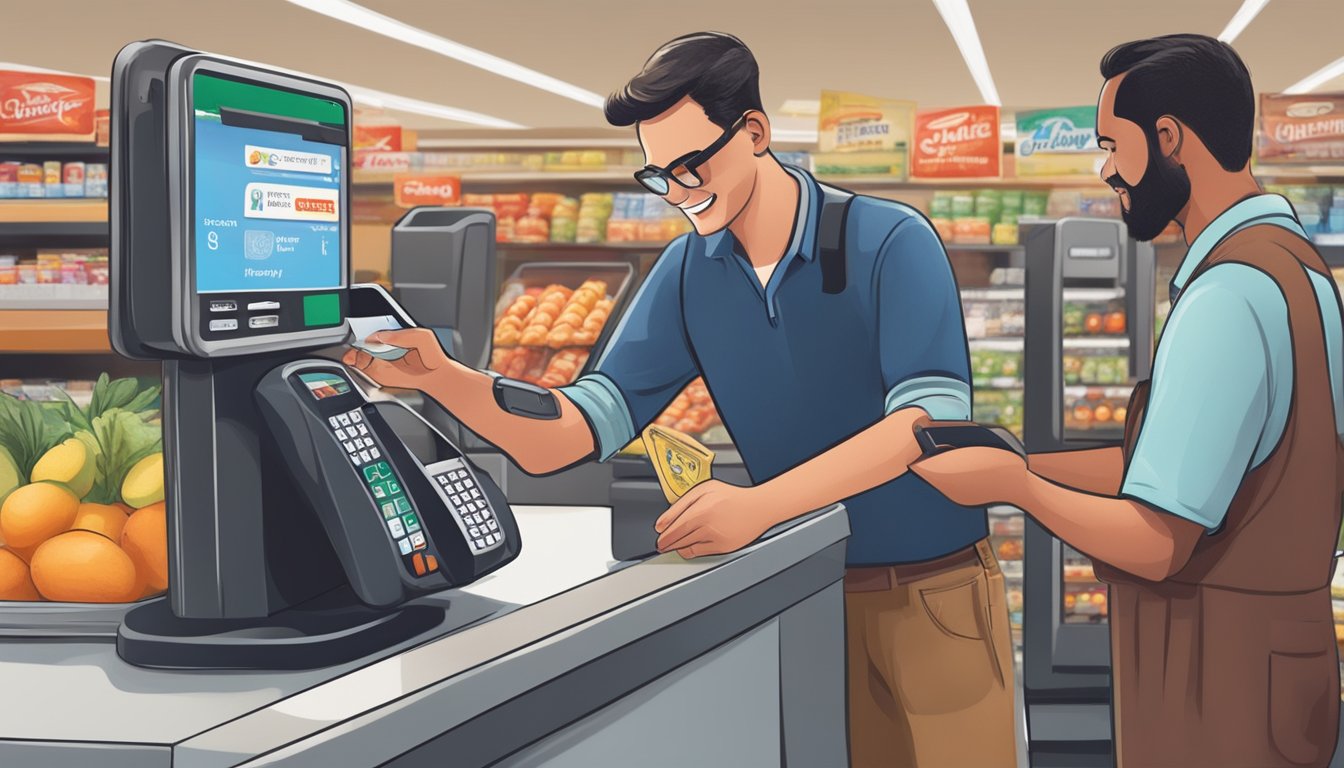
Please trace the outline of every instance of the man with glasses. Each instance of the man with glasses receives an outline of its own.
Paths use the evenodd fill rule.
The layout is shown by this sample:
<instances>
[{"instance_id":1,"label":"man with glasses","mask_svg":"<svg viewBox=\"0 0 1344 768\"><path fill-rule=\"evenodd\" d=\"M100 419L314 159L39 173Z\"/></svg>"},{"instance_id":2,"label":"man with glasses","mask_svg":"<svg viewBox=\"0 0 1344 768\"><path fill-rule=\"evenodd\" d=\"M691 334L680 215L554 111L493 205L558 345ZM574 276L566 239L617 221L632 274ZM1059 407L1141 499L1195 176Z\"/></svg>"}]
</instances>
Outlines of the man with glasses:
<instances>
[{"instance_id":1,"label":"man with glasses","mask_svg":"<svg viewBox=\"0 0 1344 768\"><path fill-rule=\"evenodd\" d=\"M740 39L720 33L697 33L665 43L626 86L608 98L605 112L612 125L634 125L648 164L635 177L645 188L682 210L696 230L671 242L651 269L591 373L553 392L553 418L539 420L510 412L504 392L509 385L448 359L428 332L413 330L378 335L375 339L414 350L397 362L378 361L359 351L347 358L385 385L422 389L529 472L548 473L594 456L604 461L630 442L695 378L702 375L754 483L746 488L711 480L695 487L658 520L659 548L691 557L732 551L749 544L774 525L838 501L846 504L851 526L845 579L851 758L855 766L1007 766L1015 763L1013 660L1002 574L990 549L985 509L957 506L906 469L920 454L912 428L931 419L966 420L970 415L969 358L957 287L943 246L927 220L909 206L826 188L803 170L784 166L770 153L771 125L761 106L756 60Z\"/></svg>"}]
</instances>

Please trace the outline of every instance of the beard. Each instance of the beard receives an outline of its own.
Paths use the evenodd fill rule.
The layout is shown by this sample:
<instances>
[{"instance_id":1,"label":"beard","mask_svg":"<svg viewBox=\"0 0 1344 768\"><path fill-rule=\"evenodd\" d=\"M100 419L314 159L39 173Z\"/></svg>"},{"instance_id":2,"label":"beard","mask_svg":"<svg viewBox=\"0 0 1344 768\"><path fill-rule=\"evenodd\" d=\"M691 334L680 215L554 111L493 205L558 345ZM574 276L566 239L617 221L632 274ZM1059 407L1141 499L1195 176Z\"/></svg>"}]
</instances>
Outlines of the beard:
<instances>
[{"instance_id":1,"label":"beard","mask_svg":"<svg viewBox=\"0 0 1344 768\"><path fill-rule=\"evenodd\" d=\"M1137 185L1129 185L1117 173L1106 179L1106 184L1126 190L1129 201L1129 210L1122 210L1122 217L1128 228L1131 236L1140 241L1150 241L1160 234L1166 227L1189 202L1191 186L1188 174L1185 169L1171 158L1163 156L1154 139L1150 137L1148 141L1149 147L1149 162L1141 179Z\"/></svg>"}]
</instances>

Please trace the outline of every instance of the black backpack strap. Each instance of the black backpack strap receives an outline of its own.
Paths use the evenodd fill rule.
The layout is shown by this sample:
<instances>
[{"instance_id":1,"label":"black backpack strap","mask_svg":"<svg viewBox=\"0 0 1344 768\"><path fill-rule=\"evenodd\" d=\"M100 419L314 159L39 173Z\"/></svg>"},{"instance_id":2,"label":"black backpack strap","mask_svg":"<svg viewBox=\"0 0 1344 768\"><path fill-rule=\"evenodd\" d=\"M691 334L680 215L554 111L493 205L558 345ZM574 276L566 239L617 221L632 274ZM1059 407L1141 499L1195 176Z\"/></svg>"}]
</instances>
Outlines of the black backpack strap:
<instances>
[{"instance_id":1,"label":"black backpack strap","mask_svg":"<svg viewBox=\"0 0 1344 768\"><path fill-rule=\"evenodd\" d=\"M818 232L823 292L827 294L837 294L843 292L847 284L845 249L846 223L850 206L854 198L853 193L822 185L823 198L820 223Z\"/></svg>"}]
</instances>

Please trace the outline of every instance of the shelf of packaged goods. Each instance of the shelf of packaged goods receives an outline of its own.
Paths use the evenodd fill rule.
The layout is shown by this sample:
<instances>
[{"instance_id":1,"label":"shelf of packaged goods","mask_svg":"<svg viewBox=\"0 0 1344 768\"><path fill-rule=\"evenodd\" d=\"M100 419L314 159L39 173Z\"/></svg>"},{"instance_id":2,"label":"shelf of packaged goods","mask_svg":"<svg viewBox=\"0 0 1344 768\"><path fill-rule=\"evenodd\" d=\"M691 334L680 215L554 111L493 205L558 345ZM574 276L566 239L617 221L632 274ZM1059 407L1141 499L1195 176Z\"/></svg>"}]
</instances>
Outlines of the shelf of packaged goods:
<instances>
[{"instance_id":1,"label":"shelf of packaged goods","mask_svg":"<svg viewBox=\"0 0 1344 768\"><path fill-rule=\"evenodd\" d=\"M13 160L24 160L32 162L40 162L50 160L60 160L64 161L81 160L108 162L110 151L108 147L86 142L0 142L0 161Z\"/></svg>"},{"instance_id":2,"label":"shelf of packaged goods","mask_svg":"<svg viewBox=\"0 0 1344 768\"><path fill-rule=\"evenodd\" d=\"M105 231L108 218L108 200L99 198L77 199L50 198L46 199L0 199L0 226L17 225L34 226L48 224L102 224Z\"/></svg>"},{"instance_id":3,"label":"shelf of packaged goods","mask_svg":"<svg viewBox=\"0 0 1344 768\"><path fill-rule=\"evenodd\" d=\"M553 182L619 183L639 189L632 177L638 168L595 167L590 170L565 169L547 170L476 170L448 167L421 167L395 172L354 170L351 179L355 186L390 186L397 175L437 175L442 174L458 176L464 184L477 183L492 183L543 184ZM963 188L1082 187L1105 189L1104 185L1096 178L1014 178L971 180L956 179L942 180L903 179L898 177L855 175L819 175L815 178L825 183L852 190L867 189L955 189Z\"/></svg>"},{"instance_id":4,"label":"shelf of packaged goods","mask_svg":"<svg viewBox=\"0 0 1344 768\"><path fill-rule=\"evenodd\" d=\"M1063 348L1068 349L1128 349L1131 340L1127 337L1071 337L1063 339Z\"/></svg>"},{"instance_id":5,"label":"shelf of packaged goods","mask_svg":"<svg viewBox=\"0 0 1344 768\"><path fill-rule=\"evenodd\" d=\"M105 310L47 310L0 310L0 353L44 353L97 354L110 352Z\"/></svg>"},{"instance_id":6,"label":"shelf of packaged goods","mask_svg":"<svg viewBox=\"0 0 1344 768\"><path fill-rule=\"evenodd\" d=\"M995 337L991 338L975 338L969 339L969 344L972 349L995 351L1022 351L1024 347L1024 339L1020 337Z\"/></svg>"},{"instance_id":7,"label":"shelf of packaged goods","mask_svg":"<svg viewBox=\"0 0 1344 768\"><path fill-rule=\"evenodd\" d=\"M1022 379L1011 377L994 377L994 378L974 380L973 384L976 389L985 389L1009 391L1022 390L1024 386Z\"/></svg>"},{"instance_id":8,"label":"shelf of packaged goods","mask_svg":"<svg viewBox=\"0 0 1344 768\"><path fill-rule=\"evenodd\" d=\"M1024 287L1007 287L1005 288L970 288L960 290L961 301L1010 301L1015 300L1020 301L1024 299Z\"/></svg>"}]
</instances>

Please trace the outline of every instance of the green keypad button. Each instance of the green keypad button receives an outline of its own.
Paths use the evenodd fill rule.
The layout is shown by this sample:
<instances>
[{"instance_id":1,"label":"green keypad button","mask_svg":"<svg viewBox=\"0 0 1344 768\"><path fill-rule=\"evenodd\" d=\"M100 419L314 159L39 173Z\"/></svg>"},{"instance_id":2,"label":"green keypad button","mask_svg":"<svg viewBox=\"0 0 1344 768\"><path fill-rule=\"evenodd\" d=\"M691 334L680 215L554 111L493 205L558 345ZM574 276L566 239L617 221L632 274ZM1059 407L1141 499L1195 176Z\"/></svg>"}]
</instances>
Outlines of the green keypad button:
<instances>
[{"instance_id":1,"label":"green keypad button","mask_svg":"<svg viewBox=\"0 0 1344 768\"><path fill-rule=\"evenodd\" d=\"M383 483L390 497L401 493L402 489L397 481L393 479L394 480L388 480Z\"/></svg>"},{"instance_id":2,"label":"green keypad button","mask_svg":"<svg viewBox=\"0 0 1344 768\"><path fill-rule=\"evenodd\" d=\"M402 516L402 520L408 533L419 530L420 526L416 515L412 513L413 514L406 514Z\"/></svg>"},{"instance_id":3,"label":"green keypad button","mask_svg":"<svg viewBox=\"0 0 1344 768\"><path fill-rule=\"evenodd\" d=\"M371 489L375 498L381 500L390 500L400 493L400 487L393 481L386 481L382 482L375 482L371 483ZM396 485L395 491L390 487Z\"/></svg>"},{"instance_id":4,"label":"green keypad button","mask_svg":"<svg viewBox=\"0 0 1344 768\"><path fill-rule=\"evenodd\" d=\"M406 514L414 511L409 501L403 497L399 497L394 500L396 508L396 512L399 514Z\"/></svg>"},{"instance_id":5,"label":"green keypad button","mask_svg":"<svg viewBox=\"0 0 1344 768\"><path fill-rule=\"evenodd\" d=\"M390 520L398 515L397 505L392 502L385 502L381 504L381 511L385 518Z\"/></svg>"},{"instance_id":6,"label":"green keypad button","mask_svg":"<svg viewBox=\"0 0 1344 768\"><path fill-rule=\"evenodd\" d=\"M390 465L386 462L377 462L379 463L364 467L363 472L367 482L371 483L390 479L394 478Z\"/></svg>"}]
</instances>

